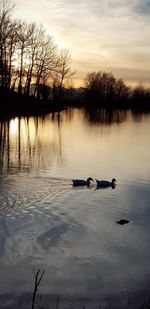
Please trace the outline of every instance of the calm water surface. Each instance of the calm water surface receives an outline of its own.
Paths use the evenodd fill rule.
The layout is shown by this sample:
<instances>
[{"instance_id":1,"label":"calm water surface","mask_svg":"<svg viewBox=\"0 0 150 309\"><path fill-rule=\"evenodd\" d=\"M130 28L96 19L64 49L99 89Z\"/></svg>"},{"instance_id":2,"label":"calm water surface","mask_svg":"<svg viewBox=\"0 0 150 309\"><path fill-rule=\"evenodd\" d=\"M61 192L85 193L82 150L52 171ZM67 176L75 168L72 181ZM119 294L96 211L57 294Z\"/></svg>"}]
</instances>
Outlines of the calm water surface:
<instances>
[{"instance_id":1,"label":"calm water surface","mask_svg":"<svg viewBox=\"0 0 150 309\"><path fill-rule=\"evenodd\" d=\"M1 274L0 285L0 308L24 308L26 300L31 301L31 293L33 289L33 267L45 269L45 274L39 289L43 297L51 297L58 295L64 298L73 299L89 298L94 301L102 297L124 293L132 289L137 290L148 286L150 275L150 223L150 145L149 141L150 127L150 115L139 115L124 111L107 112L103 110L95 112L84 111L84 109L69 109L58 114L50 115L43 118L15 118L8 121L0 122L0 157L1 161L0 172L0 270ZM90 176L99 179L117 179L117 185L116 189L95 190L95 181L90 188L73 188L71 178L81 178L85 179ZM130 220L130 224L122 226L116 225L116 221L123 218Z\"/></svg>"}]
</instances>

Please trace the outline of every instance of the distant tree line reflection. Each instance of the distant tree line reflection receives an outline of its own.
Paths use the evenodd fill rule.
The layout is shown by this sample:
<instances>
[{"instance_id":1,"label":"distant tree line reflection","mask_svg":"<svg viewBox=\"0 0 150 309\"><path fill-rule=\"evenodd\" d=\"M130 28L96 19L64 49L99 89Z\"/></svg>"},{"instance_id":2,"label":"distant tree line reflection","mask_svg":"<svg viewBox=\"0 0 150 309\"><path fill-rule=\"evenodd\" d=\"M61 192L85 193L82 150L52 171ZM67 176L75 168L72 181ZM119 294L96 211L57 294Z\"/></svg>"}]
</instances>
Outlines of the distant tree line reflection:
<instances>
[{"instance_id":1,"label":"distant tree line reflection","mask_svg":"<svg viewBox=\"0 0 150 309\"><path fill-rule=\"evenodd\" d=\"M75 119L80 117L82 122L92 125L99 125L97 124L107 125L120 124L133 118L136 121L141 121L144 113L135 112L128 110L123 110L100 108L96 106L93 108L88 107L86 108L69 108L60 113L54 113L44 117L17 118L0 122L0 173L14 173L38 171L42 169L49 168L56 164L58 166L64 164L65 157L63 152L64 146L64 127L69 129L68 125L65 126L66 122L72 122L76 125Z\"/></svg>"},{"instance_id":2,"label":"distant tree line reflection","mask_svg":"<svg viewBox=\"0 0 150 309\"><path fill-rule=\"evenodd\" d=\"M93 124L98 124L98 123L102 124L106 124L110 125L114 123L118 123L119 124L127 120L127 119L131 113L131 111L125 110L120 110L101 108L95 106L95 108L90 108L90 107L85 109L85 116L88 122L92 123Z\"/></svg>"}]
</instances>

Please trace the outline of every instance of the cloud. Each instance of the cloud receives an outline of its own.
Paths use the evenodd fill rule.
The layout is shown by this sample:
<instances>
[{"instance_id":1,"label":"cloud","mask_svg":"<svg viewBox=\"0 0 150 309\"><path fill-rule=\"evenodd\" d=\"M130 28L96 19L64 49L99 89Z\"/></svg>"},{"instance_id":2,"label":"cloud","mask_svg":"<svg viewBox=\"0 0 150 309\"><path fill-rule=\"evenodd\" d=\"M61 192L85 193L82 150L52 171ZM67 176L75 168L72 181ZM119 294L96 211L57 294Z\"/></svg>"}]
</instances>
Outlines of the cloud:
<instances>
[{"instance_id":1,"label":"cloud","mask_svg":"<svg viewBox=\"0 0 150 309\"><path fill-rule=\"evenodd\" d=\"M135 6L135 10L136 12L141 14L144 15L149 15L150 13L150 0L141 0L143 1L139 1Z\"/></svg>"},{"instance_id":2,"label":"cloud","mask_svg":"<svg viewBox=\"0 0 150 309\"><path fill-rule=\"evenodd\" d=\"M150 0L92 0L54 0L56 1L44 0L31 1L27 0L16 0L18 8L18 15L28 20L35 20L43 23L49 33L53 35L57 44L61 47L68 47L71 51L73 60L74 68L78 73L78 77L82 75L84 77L87 71L97 68L114 68L115 72L121 68L131 69L140 74L140 70L146 71L150 70L148 55L150 44L149 38L150 36L150 28L148 15L150 12ZM137 75L137 80L141 78Z\"/></svg>"}]
</instances>

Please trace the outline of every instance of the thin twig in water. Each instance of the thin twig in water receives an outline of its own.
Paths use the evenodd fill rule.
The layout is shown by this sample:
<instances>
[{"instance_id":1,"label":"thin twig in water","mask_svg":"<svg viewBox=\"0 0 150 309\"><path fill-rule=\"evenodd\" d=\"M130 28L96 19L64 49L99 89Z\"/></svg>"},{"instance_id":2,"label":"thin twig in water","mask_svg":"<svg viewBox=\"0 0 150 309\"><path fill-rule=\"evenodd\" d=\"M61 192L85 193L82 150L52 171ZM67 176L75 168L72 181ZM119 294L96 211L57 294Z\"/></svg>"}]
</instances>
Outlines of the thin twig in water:
<instances>
[{"instance_id":1,"label":"thin twig in water","mask_svg":"<svg viewBox=\"0 0 150 309\"><path fill-rule=\"evenodd\" d=\"M35 303L36 294L38 290L38 287L42 279L45 272L45 270L43 270L42 274L40 274L41 270L39 268L36 273L34 268L33 266L33 271L35 279L34 284L34 289L32 303L32 309L34 309Z\"/></svg>"}]
</instances>

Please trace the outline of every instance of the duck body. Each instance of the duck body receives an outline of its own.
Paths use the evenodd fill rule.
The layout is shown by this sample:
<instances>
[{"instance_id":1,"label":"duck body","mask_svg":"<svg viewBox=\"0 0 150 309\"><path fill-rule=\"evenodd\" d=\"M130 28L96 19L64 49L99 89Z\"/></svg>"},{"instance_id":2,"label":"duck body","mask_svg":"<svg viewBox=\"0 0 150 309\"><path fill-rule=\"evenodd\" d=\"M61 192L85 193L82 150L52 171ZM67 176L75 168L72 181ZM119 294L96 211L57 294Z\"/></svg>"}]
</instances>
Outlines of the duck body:
<instances>
[{"instance_id":1,"label":"duck body","mask_svg":"<svg viewBox=\"0 0 150 309\"><path fill-rule=\"evenodd\" d=\"M76 179L72 180L73 184L73 186L77 187L78 186L88 186L89 188L90 184L90 181L94 181L93 180L90 176L87 180Z\"/></svg>"},{"instance_id":2,"label":"duck body","mask_svg":"<svg viewBox=\"0 0 150 309\"><path fill-rule=\"evenodd\" d=\"M98 189L99 188L107 188L111 187L114 188L115 186L116 180L114 177L111 182L106 180L98 180L96 179Z\"/></svg>"}]
</instances>

